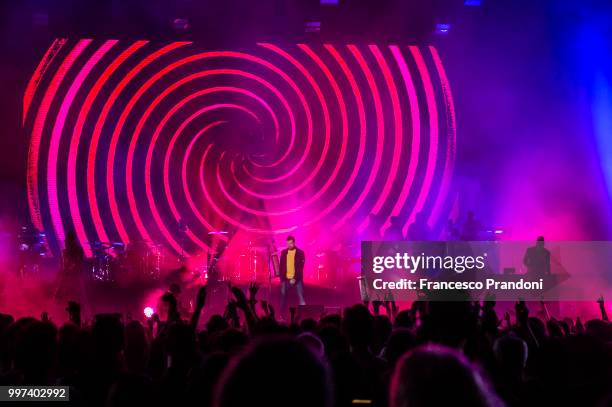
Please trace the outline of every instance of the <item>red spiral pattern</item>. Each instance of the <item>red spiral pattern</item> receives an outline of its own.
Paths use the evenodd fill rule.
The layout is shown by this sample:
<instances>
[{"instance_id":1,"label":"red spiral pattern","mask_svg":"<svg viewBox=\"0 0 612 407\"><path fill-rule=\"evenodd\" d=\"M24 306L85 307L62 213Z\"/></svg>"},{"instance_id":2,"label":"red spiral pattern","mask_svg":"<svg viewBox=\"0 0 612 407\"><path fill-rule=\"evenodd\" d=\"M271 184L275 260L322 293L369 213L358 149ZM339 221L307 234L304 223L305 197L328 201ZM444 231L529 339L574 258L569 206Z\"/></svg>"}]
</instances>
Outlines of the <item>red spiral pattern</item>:
<instances>
[{"instance_id":1,"label":"red spiral pattern","mask_svg":"<svg viewBox=\"0 0 612 407\"><path fill-rule=\"evenodd\" d=\"M434 227L447 209L446 198L451 184L456 142L455 118L451 90L441 61L435 47L358 45L293 45L258 44L246 50L205 50L188 42L160 43L63 39L54 41L37 67L24 93L24 124L30 135L28 162L28 195L32 220L38 228L52 232L53 241L61 241L67 230L75 230L80 241L144 239L162 241L177 252L181 250L177 225L181 219L188 223L188 253L209 248L209 230L239 230L252 234L277 234L310 230L309 236L328 236L349 224L355 236L367 226L369 213L382 214L387 220L379 232L384 232L392 215L404 214L407 227L418 211L425 211Z\"/></svg>"}]
</instances>

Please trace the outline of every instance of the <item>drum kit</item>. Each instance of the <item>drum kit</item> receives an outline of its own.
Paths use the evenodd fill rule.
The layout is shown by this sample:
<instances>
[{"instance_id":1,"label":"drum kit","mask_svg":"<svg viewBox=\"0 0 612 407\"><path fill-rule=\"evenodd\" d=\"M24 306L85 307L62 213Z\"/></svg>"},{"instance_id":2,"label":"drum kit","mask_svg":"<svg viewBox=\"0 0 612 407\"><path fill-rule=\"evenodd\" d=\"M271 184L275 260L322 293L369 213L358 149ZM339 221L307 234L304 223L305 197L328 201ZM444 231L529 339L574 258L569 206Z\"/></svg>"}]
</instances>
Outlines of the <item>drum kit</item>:
<instances>
[{"instance_id":1,"label":"drum kit","mask_svg":"<svg viewBox=\"0 0 612 407\"><path fill-rule=\"evenodd\" d=\"M228 244L229 231L208 231L212 244L209 252L196 255L202 261L194 261L194 273L210 282L248 282L271 283L272 279L279 276L280 264L280 251L270 236L244 240L239 244ZM178 257L169 255L161 244L145 240L137 240L126 243L115 241L91 241L87 243L93 255L85 260L85 272L92 281L103 283L120 283L126 281L150 281L159 280L163 269L171 269L186 263L187 256L182 248L184 239L181 239L181 251ZM324 282L338 282L353 265L348 259L348 254L356 250L352 246L334 250L321 248L315 251L307 278ZM46 235L30 226L24 226L19 233L20 271L21 275L33 275L37 274L41 257L46 257ZM185 227L180 225L179 231L185 235Z\"/></svg>"},{"instance_id":2,"label":"drum kit","mask_svg":"<svg viewBox=\"0 0 612 407\"><path fill-rule=\"evenodd\" d=\"M247 281L266 281L269 277L269 266L270 252L268 246L263 245L259 245L255 242L249 240L248 244L241 247L235 261L235 266L232 270L230 276L230 280Z\"/></svg>"},{"instance_id":3,"label":"drum kit","mask_svg":"<svg viewBox=\"0 0 612 407\"><path fill-rule=\"evenodd\" d=\"M129 276L137 279L150 280L155 280L159 278L164 256L161 245L148 241L143 241L139 240L125 244L122 242L104 242L96 241L88 243L91 248L92 256L89 260L88 268L91 279L98 282L115 282L119 279Z\"/></svg>"},{"instance_id":4,"label":"drum kit","mask_svg":"<svg viewBox=\"0 0 612 407\"><path fill-rule=\"evenodd\" d=\"M46 244L46 234L40 231L31 225L23 225L20 229L17 235L18 249L19 273L22 278L38 275L39 271L41 259L46 256L48 252Z\"/></svg>"},{"instance_id":5,"label":"drum kit","mask_svg":"<svg viewBox=\"0 0 612 407\"><path fill-rule=\"evenodd\" d=\"M271 256L276 252L274 245L270 242L255 240L251 240L244 244L235 245L237 244L228 245L227 242L219 240L216 243L213 239L213 248L207 256L207 260L204 268L209 280L211 279L219 281L236 282L262 282L267 281L270 277ZM228 232L222 231L213 231L208 234L213 238L228 234ZM227 256L228 252L232 255Z\"/></svg>"}]
</instances>

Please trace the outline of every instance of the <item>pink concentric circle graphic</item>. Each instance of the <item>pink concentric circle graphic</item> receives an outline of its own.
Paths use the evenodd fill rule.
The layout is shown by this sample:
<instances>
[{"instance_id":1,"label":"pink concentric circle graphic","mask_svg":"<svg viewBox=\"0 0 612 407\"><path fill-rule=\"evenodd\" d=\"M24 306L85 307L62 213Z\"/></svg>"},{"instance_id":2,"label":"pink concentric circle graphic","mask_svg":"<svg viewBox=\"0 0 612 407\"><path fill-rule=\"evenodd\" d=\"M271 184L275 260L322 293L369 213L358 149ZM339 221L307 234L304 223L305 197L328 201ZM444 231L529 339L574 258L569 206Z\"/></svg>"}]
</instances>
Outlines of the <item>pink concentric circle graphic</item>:
<instances>
[{"instance_id":1,"label":"pink concentric circle graphic","mask_svg":"<svg viewBox=\"0 0 612 407\"><path fill-rule=\"evenodd\" d=\"M439 227L448 209L447 196L451 185L456 146L456 125L451 89L441 57L434 46L306 44L284 45L261 43L246 48L223 50L208 49L195 43L73 39L58 39L43 53L24 94L24 125L29 137L27 178L28 200L32 221L58 248L68 230L74 230L80 242L149 240L158 242L178 253L185 249L189 256L211 247L209 232L222 230L254 236L301 233L312 241L323 241L350 230L356 240L367 227L370 213L382 216L381 234L389 227L391 216L402 216L406 228L420 211L427 214L430 225ZM178 223L189 224L184 242Z\"/></svg>"}]
</instances>

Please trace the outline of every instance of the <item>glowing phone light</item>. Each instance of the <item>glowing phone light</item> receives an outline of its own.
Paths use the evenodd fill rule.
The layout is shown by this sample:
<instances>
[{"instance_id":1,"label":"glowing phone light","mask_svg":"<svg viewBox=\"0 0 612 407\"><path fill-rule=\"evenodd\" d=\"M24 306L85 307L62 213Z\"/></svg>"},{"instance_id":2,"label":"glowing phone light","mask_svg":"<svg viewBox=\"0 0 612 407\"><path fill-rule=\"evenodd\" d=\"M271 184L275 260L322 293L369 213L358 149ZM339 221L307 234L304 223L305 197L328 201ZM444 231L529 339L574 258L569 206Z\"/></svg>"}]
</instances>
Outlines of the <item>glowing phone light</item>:
<instances>
[{"instance_id":1,"label":"glowing phone light","mask_svg":"<svg viewBox=\"0 0 612 407\"><path fill-rule=\"evenodd\" d=\"M150 318L152 317L154 313L154 309L152 307L148 306L144 308L143 312L146 318Z\"/></svg>"}]
</instances>

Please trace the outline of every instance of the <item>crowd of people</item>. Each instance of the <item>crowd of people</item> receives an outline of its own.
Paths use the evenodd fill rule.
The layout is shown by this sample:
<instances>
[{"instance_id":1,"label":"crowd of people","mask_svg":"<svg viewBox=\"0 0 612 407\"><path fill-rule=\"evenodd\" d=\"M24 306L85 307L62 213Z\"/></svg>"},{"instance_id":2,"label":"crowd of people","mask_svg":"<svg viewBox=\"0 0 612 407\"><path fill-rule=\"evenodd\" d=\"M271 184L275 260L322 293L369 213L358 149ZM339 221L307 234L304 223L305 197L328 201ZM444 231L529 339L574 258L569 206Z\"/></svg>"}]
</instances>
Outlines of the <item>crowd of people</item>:
<instances>
[{"instance_id":1,"label":"crowd of people","mask_svg":"<svg viewBox=\"0 0 612 407\"><path fill-rule=\"evenodd\" d=\"M222 315L210 315L205 321L207 289L204 285L197 294L195 311L188 319L180 315L174 295L169 292L162 296L156 313L142 322L117 314L96 315L92 321L82 321L79 303L70 302L66 309L67 321L59 326L44 312L39 319L31 317L15 320L8 314L0 314L0 385L70 385L71 404L91 406L156 405L251 406L339 406L364 405L401 407L414 406L523 406L562 405L603 406L612 404L612 326L608 320L603 299L599 300L602 318L586 321L534 316L533 304L516 303L514 314L497 315L495 301L473 302L413 302L409 308L401 309L392 301L373 301L348 307L339 314L321 315L319 319L301 318L299 309L291 308L287 318L281 318L270 304L257 298L258 286L253 284L244 293L239 287L231 287L232 297Z\"/></svg>"}]
</instances>

